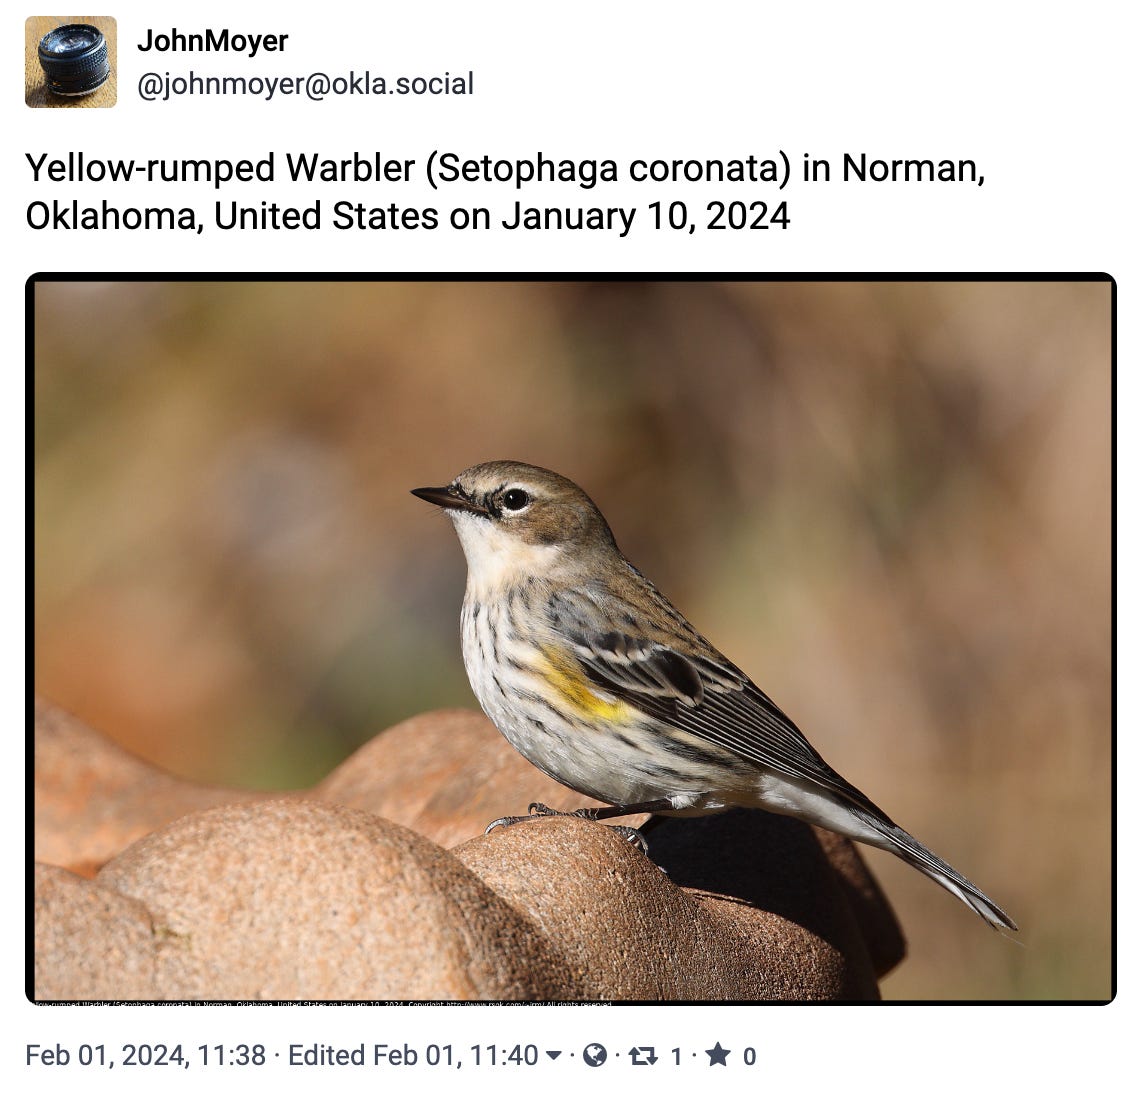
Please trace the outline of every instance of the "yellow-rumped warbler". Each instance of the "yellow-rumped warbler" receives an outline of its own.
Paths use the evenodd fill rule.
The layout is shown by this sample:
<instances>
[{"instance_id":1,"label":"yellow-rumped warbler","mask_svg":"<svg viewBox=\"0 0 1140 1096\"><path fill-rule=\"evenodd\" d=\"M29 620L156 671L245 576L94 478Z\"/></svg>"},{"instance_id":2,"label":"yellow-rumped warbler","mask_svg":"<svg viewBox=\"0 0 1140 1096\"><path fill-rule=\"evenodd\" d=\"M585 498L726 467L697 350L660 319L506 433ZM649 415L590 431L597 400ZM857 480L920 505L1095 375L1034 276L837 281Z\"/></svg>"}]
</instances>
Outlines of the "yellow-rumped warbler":
<instances>
[{"instance_id":1,"label":"yellow-rumped warbler","mask_svg":"<svg viewBox=\"0 0 1140 1096\"><path fill-rule=\"evenodd\" d=\"M469 566L461 619L462 652L470 682L483 709L507 740L532 763L556 781L611 806L574 813L593 820L637 813L703 814L742 805L794 816L897 855L960 898L992 926L1017 930L1013 921L979 889L897 825L867 797L827 765L795 725L746 675L716 650L620 552L608 524L589 497L576 484L548 470L513 461L495 461L468 468L446 487L416 489L413 495L446 509L455 527ZM557 813L536 803L531 816ZM524 820L508 817L491 826Z\"/></svg>"}]
</instances>

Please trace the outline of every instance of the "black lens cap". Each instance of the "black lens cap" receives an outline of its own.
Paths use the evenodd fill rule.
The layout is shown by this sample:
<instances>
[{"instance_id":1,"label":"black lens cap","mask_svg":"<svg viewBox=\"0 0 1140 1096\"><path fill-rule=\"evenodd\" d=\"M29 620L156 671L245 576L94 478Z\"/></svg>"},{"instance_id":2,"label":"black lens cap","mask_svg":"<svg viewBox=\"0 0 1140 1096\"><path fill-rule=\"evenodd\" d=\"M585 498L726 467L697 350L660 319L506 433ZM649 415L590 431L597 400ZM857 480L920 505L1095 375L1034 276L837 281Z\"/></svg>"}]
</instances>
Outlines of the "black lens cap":
<instances>
[{"instance_id":1,"label":"black lens cap","mask_svg":"<svg viewBox=\"0 0 1140 1096\"><path fill-rule=\"evenodd\" d=\"M101 86L109 76L108 52L105 37L99 29L91 25L75 23L61 26L45 35L39 44L38 56L50 91L58 95L77 96L89 94Z\"/></svg>"}]
</instances>

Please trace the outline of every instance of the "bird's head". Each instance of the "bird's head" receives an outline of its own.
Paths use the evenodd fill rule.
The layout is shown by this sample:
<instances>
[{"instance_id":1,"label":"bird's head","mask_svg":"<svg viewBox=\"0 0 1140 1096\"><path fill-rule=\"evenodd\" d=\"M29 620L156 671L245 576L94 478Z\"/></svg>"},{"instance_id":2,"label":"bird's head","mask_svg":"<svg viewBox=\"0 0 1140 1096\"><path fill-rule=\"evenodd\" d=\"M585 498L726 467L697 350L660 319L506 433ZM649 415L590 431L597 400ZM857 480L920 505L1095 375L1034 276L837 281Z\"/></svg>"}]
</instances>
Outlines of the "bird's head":
<instances>
[{"instance_id":1,"label":"bird's head","mask_svg":"<svg viewBox=\"0 0 1140 1096\"><path fill-rule=\"evenodd\" d=\"M494 461L467 468L445 487L413 489L412 494L444 509L454 524L467 560L471 580L483 586L530 576L556 573L567 565L589 563L595 553L616 553L617 549L608 524L587 494L570 480L548 470L516 461Z\"/></svg>"}]
</instances>

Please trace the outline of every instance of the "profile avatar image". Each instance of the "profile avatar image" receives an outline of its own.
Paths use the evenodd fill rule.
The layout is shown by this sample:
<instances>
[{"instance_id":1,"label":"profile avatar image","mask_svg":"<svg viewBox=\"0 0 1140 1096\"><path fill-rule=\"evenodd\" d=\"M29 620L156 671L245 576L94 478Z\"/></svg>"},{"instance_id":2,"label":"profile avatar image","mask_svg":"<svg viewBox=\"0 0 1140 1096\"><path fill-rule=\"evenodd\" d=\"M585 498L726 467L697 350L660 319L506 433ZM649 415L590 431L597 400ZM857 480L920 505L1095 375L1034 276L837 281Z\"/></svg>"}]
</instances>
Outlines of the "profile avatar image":
<instances>
[{"instance_id":1,"label":"profile avatar image","mask_svg":"<svg viewBox=\"0 0 1140 1096\"><path fill-rule=\"evenodd\" d=\"M38 52L40 64L44 72L48 89L56 95L81 96L92 93L105 83L110 73L106 39L98 28L89 24L74 23L61 26L45 35L40 43Z\"/></svg>"},{"instance_id":2,"label":"profile avatar image","mask_svg":"<svg viewBox=\"0 0 1140 1096\"><path fill-rule=\"evenodd\" d=\"M89 15L82 16L40 15L25 19L25 104L30 107L65 108L97 108L114 106L117 99L117 21L111 16Z\"/></svg>"}]
</instances>

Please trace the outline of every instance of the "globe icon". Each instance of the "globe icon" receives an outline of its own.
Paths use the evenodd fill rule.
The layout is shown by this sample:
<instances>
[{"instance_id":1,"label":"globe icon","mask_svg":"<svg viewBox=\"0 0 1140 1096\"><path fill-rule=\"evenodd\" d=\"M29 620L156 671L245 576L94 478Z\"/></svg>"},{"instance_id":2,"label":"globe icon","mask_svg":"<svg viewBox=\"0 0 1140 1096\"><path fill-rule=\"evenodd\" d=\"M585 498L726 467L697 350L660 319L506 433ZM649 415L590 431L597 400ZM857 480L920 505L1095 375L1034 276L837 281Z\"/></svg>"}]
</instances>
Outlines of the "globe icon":
<instances>
[{"instance_id":1,"label":"globe icon","mask_svg":"<svg viewBox=\"0 0 1140 1096\"><path fill-rule=\"evenodd\" d=\"M596 1067L600 1066L607 1060L607 1052L604 1046L596 1043L590 1043L583 1049L582 1056L588 1066Z\"/></svg>"}]
</instances>

